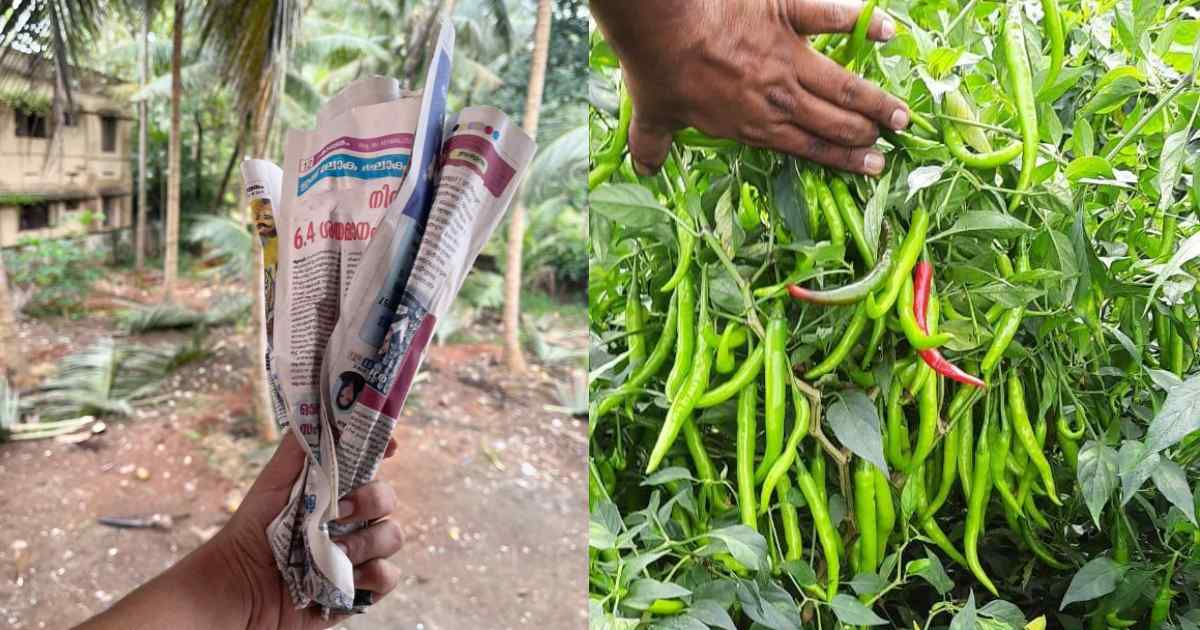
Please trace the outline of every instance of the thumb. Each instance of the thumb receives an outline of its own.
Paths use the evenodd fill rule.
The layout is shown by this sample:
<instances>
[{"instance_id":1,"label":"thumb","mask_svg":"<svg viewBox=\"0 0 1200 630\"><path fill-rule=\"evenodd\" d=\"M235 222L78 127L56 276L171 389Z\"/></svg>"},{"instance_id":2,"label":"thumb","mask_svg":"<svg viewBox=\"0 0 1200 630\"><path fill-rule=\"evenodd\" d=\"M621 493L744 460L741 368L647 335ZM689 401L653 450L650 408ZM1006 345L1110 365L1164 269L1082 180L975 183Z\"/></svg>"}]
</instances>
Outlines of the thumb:
<instances>
[{"instance_id":1,"label":"thumb","mask_svg":"<svg viewBox=\"0 0 1200 630\"><path fill-rule=\"evenodd\" d=\"M291 487L299 475L306 457L306 453L291 430L286 430L279 446L270 460L263 469L251 488L250 493Z\"/></svg>"},{"instance_id":2,"label":"thumb","mask_svg":"<svg viewBox=\"0 0 1200 630\"><path fill-rule=\"evenodd\" d=\"M639 115L635 108L630 124L628 143L629 150L633 165L638 174L643 176L655 174L661 167L667 156L673 141L671 130L666 127L648 122L645 117Z\"/></svg>"}]
</instances>

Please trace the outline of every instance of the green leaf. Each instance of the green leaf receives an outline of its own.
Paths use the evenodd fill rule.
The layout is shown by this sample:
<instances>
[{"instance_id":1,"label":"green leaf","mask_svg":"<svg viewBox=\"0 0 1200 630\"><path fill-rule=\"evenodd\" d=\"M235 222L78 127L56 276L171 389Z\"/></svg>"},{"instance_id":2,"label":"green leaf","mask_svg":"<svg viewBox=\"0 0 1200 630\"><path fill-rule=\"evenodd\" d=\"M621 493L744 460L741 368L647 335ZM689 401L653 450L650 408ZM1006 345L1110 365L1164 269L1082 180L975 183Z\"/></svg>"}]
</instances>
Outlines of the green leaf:
<instances>
[{"instance_id":1,"label":"green leaf","mask_svg":"<svg viewBox=\"0 0 1200 630\"><path fill-rule=\"evenodd\" d=\"M782 218L790 234L798 240L812 240L812 235L808 235L807 221L806 216L812 210L807 207L807 201L802 193L802 188L794 159L789 159L773 180L772 186L773 198L773 206Z\"/></svg>"},{"instance_id":2,"label":"green leaf","mask_svg":"<svg viewBox=\"0 0 1200 630\"><path fill-rule=\"evenodd\" d=\"M861 390L851 389L842 393L826 412L826 419L838 440L855 454L870 462L886 474L888 470L883 454L882 439L880 428L880 422L875 406Z\"/></svg>"},{"instance_id":3,"label":"green leaf","mask_svg":"<svg viewBox=\"0 0 1200 630\"><path fill-rule=\"evenodd\" d=\"M1132 96L1140 92L1141 88L1141 82L1133 76L1120 76L1111 82L1098 89L1080 111L1081 115L1105 114L1114 111L1122 106Z\"/></svg>"},{"instance_id":4,"label":"green leaf","mask_svg":"<svg viewBox=\"0 0 1200 630\"><path fill-rule=\"evenodd\" d=\"M658 619L650 626L651 630L708 630L709 626L687 613Z\"/></svg>"},{"instance_id":5,"label":"green leaf","mask_svg":"<svg viewBox=\"0 0 1200 630\"><path fill-rule=\"evenodd\" d=\"M660 470L645 478L640 485L645 486L651 486L660 485L682 479L687 479L692 481L696 481L691 475L687 468L675 466Z\"/></svg>"},{"instance_id":6,"label":"green leaf","mask_svg":"<svg viewBox=\"0 0 1200 630\"><path fill-rule=\"evenodd\" d=\"M1118 564L1109 558L1101 556L1092 560L1079 569L1072 579L1062 600L1059 610L1063 610L1069 603L1088 601L1108 594L1114 591L1118 581L1128 568Z\"/></svg>"},{"instance_id":7,"label":"green leaf","mask_svg":"<svg viewBox=\"0 0 1200 630\"><path fill-rule=\"evenodd\" d=\"M1200 374L1192 376L1170 391L1162 407L1151 423L1145 438L1145 442L1149 452L1156 453L1172 446L1189 434L1200 429Z\"/></svg>"},{"instance_id":8,"label":"green leaf","mask_svg":"<svg viewBox=\"0 0 1200 630\"><path fill-rule=\"evenodd\" d=\"M878 251L883 220L891 185L892 171L888 170L878 180L871 198L867 202L864 209L864 232L868 246L874 251Z\"/></svg>"},{"instance_id":9,"label":"green leaf","mask_svg":"<svg viewBox=\"0 0 1200 630\"><path fill-rule=\"evenodd\" d=\"M967 601L963 607L954 616L949 626L949 630L976 630L977 619L974 595L973 590L969 593Z\"/></svg>"},{"instance_id":10,"label":"green leaf","mask_svg":"<svg viewBox=\"0 0 1200 630\"><path fill-rule=\"evenodd\" d=\"M944 169L942 166L920 166L909 173L907 180L908 194L907 192L906 201L910 199L918 192L937 183L940 179Z\"/></svg>"},{"instance_id":11,"label":"green leaf","mask_svg":"<svg viewBox=\"0 0 1200 630\"><path fill-rule=\"evenodd\" d=\"M785 591L782 598L776 594L774 598L785 604L790 602L786 613L772 601L772 596L763 592L758 583L747 580L738 580L737 585L737 595L743 611L752 621L772 630L800 630L800 623L798 610ZM783 602L783 598L787 598L787 602ZM794 619L788 613L794 614Z\"/></svg>"},{"instance_id":12,"label":"green leaf","mask_svg":"<svg viewBox=\"0 0 1200 630\"><path fill-rule=\"evenodd\" d=\"M1173 191L1180 177L1182 169L1182 163L1190 131L1190 127L1184 126L1183 127L1167 135L1164 140L1159 163L1158 190L1160 195L1158 207L1160 211L1164 211L1172 205L1174 198Z\"/></svg>"},{"instance_id":13,"label":"green leaf","mask_svg":"<svg viewBox=\"0 0 1200 630\"><path fill-rule=\"evenodd\" d=\"M830 605L838 619L843 623L849 625L866 625L870 626L883 625L888 622L880 617L870 609L853 597L843 593L835 596Z\"/></svg>"},{"instance_id":14,"label":"green leaf","mask_svg":"<svg viewBox=\"0 0 1200 630\"><path fill-rule=\"evenodd\" d=\"M589 198L590 210L620 225L636 229L644 229L664 221L670 220L668 211L647 188L634 184L623 183L617 184L607 183L600 186L590 193Z\"/></svg>"},{"instance_id":15,"label":"green leaf","mask_svg":"<svg viewBox=\"0 0 1200 630\"><path fill-rule=\"evenodd\" d=\"M803 561L799 560L788 560L782 566L782 570L790 576L801 586L806 586L815 585L817 581L816 575L810 565Z\"/></svg>"},{"instance_id":16,"label":"green leaf","mask_svg":"<svg viewBox=\"0 0 1200 630\"><path fill-rule=\"evenodd\" d=\"M1116 487L1118 466L1116 451L1103 443L1091 440L1084 445L1078 455L1077 476L1086 503L1097 527L1101 527L1100 518L1105 503Z\"/></svg>"},{"instance_id":17,"label":"green leaf","mask_svg":"<svg viewBox=\"0 0 1200 630\"><path fill-rule=\"evenodd\" d=\"M736 219L733 198L734 186L729 186L718 200L714 213L715 231L726 255L732 257L737 249L741 246L745 238L745 234Z\"/></svg>"},{"instance_id":18,"label":"green leaf","mask_svg":"<svg viewBox=\"0 0 1200 630\"><path fill-rule=\"evenodd\" d=\"M1196 233L1184 240L1176 252L1159 272L1152 287L1148 298L1148 302L1152 300L1166 280L1180 272L1186 263L1200 256L1200 233ZM1192 175L1200 178L1200 173Z\"/></svg>"},{"instance_id":19,"label":"green leaf","mask_svg":"<svg viewBox=\"0 0 1200 630\"><path fill-rule=\"evenodd\" d=\"M620 515L617 507L610 501L605 500L598 502L589 512L589 546L601 550L614 549L618 533L622 526Z\"/></svg>"},{"instance_id":20,"label":"green leaf","mask_svg":"<svg viewBox=\"0 0 1200 630\"><path fill-rule=\"evenodd\" d=\"M1072 135L1076 153L1081 156L1089 156L1093 154L1095 149L1095 142L1094 133L1091 126L1086 117L1077 117L1073 127L1073 133Z\"/></svg>"},{"instance_id":21,"label":"green leaf","mask_svg":"<svg viewBox=\"0 0 1200 630\"><path fill-rule=\"evenodd\" d=\"M1015 630L1021 630L1027 622L1027 620L1022 611L1014 604L1002 599L993 599L978 609L978 614L1004 623Z\"/></svg>"},{"instance_id":22,"label":"green leaf","mask_svg":"<svg viewBox=\"0 0 1200 630\"><path fill-rule=\"evenodd\" d=\"M871 595L880 592L886 585L883 579L875 573L857 573L849 583L851 587L858 596Z\"/></svg>"},{"instance_id":23,"label":"green leaf","mask_svg":"<svg viewBox=\"0 0 1200 630\"><path fill-rule=\"evenodd\" d=\"M1197 526L1196 507L1184 470L1177 464L1164 458L1153 472L1154 484L1166 499L1184 513L1193 526Z\"/></svg>"},{"instance_id":24,"label":"green leaf","mask_svg":"<svg viewBox=\"0 0 1200 630\"><path fill-rule=\"evenodd\" d=\"M715 600L707 599L702 599L694 602L687 610L688 614L694 617L710 627L725 630L736 630L736 626L725 608Z\"/></svg>"},{"instance_id":25,"label":"green leaf","mask_svg":"<svg viewBox=\"0 0 1200 630\"><path fill-rule=\"evenodd\" d=\"M977 210L964 212L949 229L939 234L935 238L940 239L953 234L981 231L989 232L988 237L1001 238L1012 238L1034 230L1031 226L1012 216L998 211Z\"/></svg>"},{"instance_id":26,"label":"green leaf","mask_svg":"<svg viewBox=\"0 0 1200 630\"><path fill-rule=\"evenodd\" d=\"M629 594L626 598L621 600L621 605L634 610L644 610L657 599L678 599L692 595L690 590L674 583L663 582L648 578L643 578L633 582L629 588Z\"/></svg>"},{"instance_id":27,"label":"green leaf","mask_svg":"<svg viewBox=\"0 0 1200 630\"><path fill-rule=\"evenodd\" d=\"M1045 102L1052 102L1056 101L1060 98L1069 90L1074 87L1083 76L1090 69L1086 66L1080 65L1078 66L1071 66L1063 68L1053 84L1048 86L1044 86L1038 93L1038 100Z\"/></svg>"},{"instance_id":28,"label":"green leaf","mask_svg":"<svg viewBox=\"0 0 1200 630\"><path fill-rule=\"evenodd\" d=\"M1065 173L1067 178L1073 183L1085 178L1093 178L1100 177L1113 178L1113 169L1111 164L1104 158L1092 155L1087 155L1073 160L1068 164Z\"/></svg>"},{"instance_id":29,"label":"green leaf","mask_svg":"<svg viewBox=\"0 0 1200 630\"><path fill-rule=\"evenodd\" d=\"M723 542L737 561L752 571L760 571L765 565L767 546L765 538L759 533L744 525L734 525L709 532L710 536Z\"/></svg>"},{"instance_id":30,"label":"green leaf","mask_svg":"<svg viewBox=\"0 0 1200 630\"><path fill-rule=\"evenodd\" d=\"M954 585L937 555L933 553L926 546L925 551L926 557L910 561L906 566L906 573L920 576L932 586L940 595L944 595L952 590Z\"/></svg>"},{"instance_id":31,"label":"green leaf","mask_svg":"<svg viewBox=\"0 0 1200 630\"><path fill-rule=\"evenodd\" d=\"M1160 457L1156 454L1151 454L1146 451L1145 445L1138 441L1128 440L1123 443L1118 454L1118 470L1122 486L1121 501L1122 506L1128 503L1160 463Z\"/></svg>"}]
</instances>

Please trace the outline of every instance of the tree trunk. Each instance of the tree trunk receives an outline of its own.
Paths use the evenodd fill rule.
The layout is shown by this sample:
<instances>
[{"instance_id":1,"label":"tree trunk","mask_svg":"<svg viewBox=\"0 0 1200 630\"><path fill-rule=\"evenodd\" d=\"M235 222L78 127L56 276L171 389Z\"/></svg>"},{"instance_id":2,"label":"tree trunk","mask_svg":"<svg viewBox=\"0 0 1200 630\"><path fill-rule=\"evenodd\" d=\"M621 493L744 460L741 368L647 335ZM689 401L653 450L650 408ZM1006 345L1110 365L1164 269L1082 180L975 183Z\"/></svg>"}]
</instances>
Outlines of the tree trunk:
<instances>
[{"instance_id":1,"label":"tree trunk","mask_svg":"<svg viewBox=\"0 0 1200 630\"><path fill-rule=\"evenodd\" d=\"M239 163L246 133L248 126L248 122L242 122L239 127L234 149L230 156L221 181L215 201L218 207L223 205L228 184L235 166Z\"/></svg>"},{"instance_id":2,"label":"tree trunk","mask_svg":"<svg viewBox=\"0 0 1200 630\"><path fill-rule=\"evenodd\" d=\"M194 203L203 207L203 191L204 165L203 160L204 138L204 130L202 118L200 111L196 110L193 115L194 123L196 131L196 143L193 150L193 187L192 185Z\"/></svg>"},{"instance_id":3,"label":"tree trunk","mask_svg":"<svg viewBox=\"0 0 1200 630\"><path fill-rule=\"evenodd\" d=\"M147 123L148 103L145 98L138 102L139 133L138 144L137 211L135 233L135 269L140 273L144 266L147 213L146 170ZM149 1L143 5L141 32L141 60L139 72L139 85L145 87L149 71L148 47Z\"/></svg>"},{"instance_id":4,"label":"tree trunk","mask_svg":"<svg viewBox=\"0 0 1200 630\"><path fill-rule=\"evenodd\" d=\"M15 347L15 320L13 312L13 306L8 284L6 270L2 252L0 252L0 378L8 379L11 384L22 361L16 360Z\"/></svg>"},{"instance_id":5,"label":"tree trunk","mask_svg":"<svg viewBox=\"0 0 1200 630\"><path fill-rule=\"evenodd\" d=\"M526 371L526 363L520 344L520 297L525 207L519 194L512 210L508 229L507 252L504 285L504 299L503 320L505 361L509 370L518 374ZM536 139L547 63L551 21L551 0L539 0L533 53L523 123L523 127L530 136Z\"/></svg>"},{"instance_id":6,"label":"tree trunk","mask_svg":"<svg viewBox=\"0 0 1200 630\"><path fill-rule=\"evenodd\" d=\"M183 20L185 9L183 0L175 0L174 9L172 68L171 121L169 144L168 171L164 284L164 300L173 302L178 266L178 247L180 212L181 146L180 142L181 128L181 57Z\"/></svg>"}]
</instances>

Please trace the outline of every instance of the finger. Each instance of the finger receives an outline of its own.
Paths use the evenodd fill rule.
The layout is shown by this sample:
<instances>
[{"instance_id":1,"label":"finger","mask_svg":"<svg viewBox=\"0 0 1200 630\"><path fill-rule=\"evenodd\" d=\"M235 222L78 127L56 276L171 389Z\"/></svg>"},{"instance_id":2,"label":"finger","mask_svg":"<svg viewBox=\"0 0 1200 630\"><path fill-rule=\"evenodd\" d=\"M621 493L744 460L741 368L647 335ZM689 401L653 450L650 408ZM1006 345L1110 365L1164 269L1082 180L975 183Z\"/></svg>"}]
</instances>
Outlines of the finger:
<instances>
[{"instance_id":1,"label":"finger","mask_svg":"<svg viewBox=\"0 0 1200 630\"><path fill-rule=\"evenodd\" d=\"M280 444L272 457L260 473L249 492L272 490L282 488L290 488L294 483L302 468L306 455L304 450L291 430L285 432Z\"/></svg>"},{"instance_id":2,"label":"finger","mask_svg":"<svg viewBox=\"0 0 1200 630\"><path fill-rule=\"evenodd\" d=\"M375 594L375 601L390 592L398 585L400 577L400 570L394 564L382 559L375 559L354 567L353 574L355 587L361 589L369 591Z\"/></svg>"},{"instance_id":3,"label":"finger","mask_svg":"<svg viewBox=\"0 0 1200 630\"><path fill-rule=\"evenodd\" d=\"M402 529L396 522L389 519L385 519L364 529L356 531L340 538L335 541L338 546L342 548L354 566L377 558L386 558L395 554L403 545L404 538Z\"/></svg>"},{"instance_id":4,"label":"finger","mask_svg":"<svg viewBox=\"0 0 1200 630\"><path fill-rule=\"evenodd\" d=\"M847 33L852 32L865 3L855 0L787 0L784 5L791 26L799 35L809 35L825 33ZM876 9L872 14L871 20L867 33L868 38L877 41L887 41L895 35L896 29L894 21L882 10Z\"/></svg>"},{"instance_id":5,"label":"finger","mask_svg":"<svg viewBox=\"0 0 1200 630\"><path fill-rule=\"evenodd\" d=\"M384 455L384 459L392 457L398 449L398 444L395 438L391 437L385 449Z\"/></svg>"},{"instance_id":6,"label":"finger","mask_svg":"<svg viewBox=\"0 0 1200 630\"><path fill-rule=\"evenodd\" d=\"M670 129L649 123L639 116L635 108L631 122L628 140L628 146L635 170L641 175L645 176L656 173L661 167L667 156L673 141Z\"/></svg>"},{"instance_id":7,"label":"finger","mask_svg":"<svg viewBox=\"0 0 1200 630\"><path fill-rule=\"evenodd\" d=\"M888 94L872 83L846 70L830 59L810 49L805 49L800 53L803 57L799 66L805 69L799 76L801 84L811 92L838 107L857 112L885 127L895 130L905 129L910 121L907 107L902 101Z\"/></svg>"},{"instance_id":8,"label":"finger","mask_svg":"<svg viewBox=\"0 0 1200 630\"><path fill-rule=\"evenodd\" d=\"M396 495L391 485L381 480L374 480L354 490L338 502L338 523L344 523L358 521L368 521L389 515L395 509Z\"/></svg>"},{"instance_id":9,"label":"finger","mask_svg":"<svg viewBox=\"0 0 1200 630\"><path fill-rule=\"evenodd\" d=\"M847 146L860 147L873 145L878 138L879 134L877 125L859 113L839 108L797 86L794 90L782 96L775 92L767 96L772 105L787 115L795 125L814 133L833 143Z\"/></svg>"},{"instance_id":10,"label":"finger","mask_svg":"<svg viewBox=\"0 0 1200 630\"><path fill-rule=\"evenodd\" d=\"M772 148L781 151L841 170L869 175L878 175L883 169L885 162L883 155L875 149L862 147L849 147L835 144L807 131L791 125L779 125L773 134L774 142Z\"/></svg>"}]
</instances>

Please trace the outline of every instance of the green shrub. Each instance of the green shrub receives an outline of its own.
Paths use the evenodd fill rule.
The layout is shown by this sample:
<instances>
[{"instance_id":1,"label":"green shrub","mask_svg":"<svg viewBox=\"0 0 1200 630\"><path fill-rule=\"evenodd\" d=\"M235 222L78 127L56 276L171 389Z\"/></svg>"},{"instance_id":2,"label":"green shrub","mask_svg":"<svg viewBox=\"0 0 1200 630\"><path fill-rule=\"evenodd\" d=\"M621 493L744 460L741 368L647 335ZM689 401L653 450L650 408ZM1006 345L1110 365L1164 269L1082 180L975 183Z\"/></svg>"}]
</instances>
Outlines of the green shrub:
<instances>
[{"instance_id":1,"label":"green shrub","mask_svg":"<svg viewBox=\"0 0 1200 630\"><path fill-rule=\"evenodd\" d=\"M89 250L82 242L66 239L31 239L4 254L6 267L13 283L32 293L22 309L25 313L35 316L55 315L74 316L81 314L84 299L91 286L103 273L101 253Z\"/></svg>"}]
</instances>

